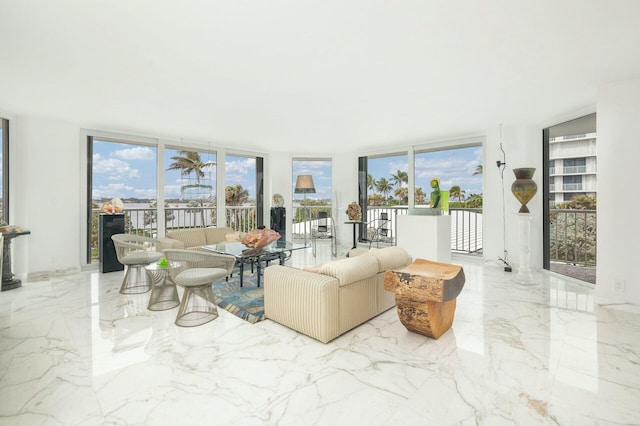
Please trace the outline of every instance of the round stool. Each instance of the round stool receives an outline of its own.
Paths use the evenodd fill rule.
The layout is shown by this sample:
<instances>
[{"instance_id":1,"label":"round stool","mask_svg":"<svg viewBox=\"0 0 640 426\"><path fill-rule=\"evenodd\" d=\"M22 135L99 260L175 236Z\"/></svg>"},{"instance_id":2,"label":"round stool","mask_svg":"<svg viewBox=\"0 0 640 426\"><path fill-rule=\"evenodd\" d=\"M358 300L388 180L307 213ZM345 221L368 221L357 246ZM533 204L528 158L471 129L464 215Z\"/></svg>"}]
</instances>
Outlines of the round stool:
<instances>
[{"instance_id":1,"label":"round stool","mask_svg":"<svg viewBox=\"0 0 640 426\"><path fill-rule=\"evenodd\" d=\"M229 274L228 270L220 268L194 268L181 271L174 279L177 285L184 287L184 293L176 318L175 324L179 326L196 326L204 324L218 318L218 313L212 289L213 282L223 278Z\"/></svg>"},{"instance_id":2,"label":"round stool","mask_svg":"<svg viewBox=\"0 0 640 426\"><path fill-rule=\"evenodd\" d=\"M172 263L162 267L158 262L146 266L145 269L150 273L153 278L153 285L148 305L148 309L154 311L168 310L177 307L180 303L180 301L176 286L169 273L171 267L178 267L176 263Z\"/></svg>"}]
</instances>

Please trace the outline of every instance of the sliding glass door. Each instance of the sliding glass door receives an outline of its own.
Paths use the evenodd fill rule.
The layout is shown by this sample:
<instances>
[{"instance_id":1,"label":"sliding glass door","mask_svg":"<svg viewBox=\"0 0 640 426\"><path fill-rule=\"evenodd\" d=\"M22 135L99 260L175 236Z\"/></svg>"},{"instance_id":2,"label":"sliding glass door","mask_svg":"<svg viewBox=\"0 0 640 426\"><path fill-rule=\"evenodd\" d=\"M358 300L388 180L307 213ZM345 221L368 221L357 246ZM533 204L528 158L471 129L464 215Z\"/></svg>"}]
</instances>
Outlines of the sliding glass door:
<instances>
[{"instance_id":1,"label":"sliding glass door","mask_svg":"<svg viewBox=\"0 0 640 426\"><path fill-rule=\"evenodd\" d=\"M544 189L543 209L544 221L544 268L565 275L595 284L597 259L596 250L597 194L596 190L597 170L597 152L596 113L550 127L543 130L543 164L549 164L543 175Z\"/></svg>"}]
</instances>

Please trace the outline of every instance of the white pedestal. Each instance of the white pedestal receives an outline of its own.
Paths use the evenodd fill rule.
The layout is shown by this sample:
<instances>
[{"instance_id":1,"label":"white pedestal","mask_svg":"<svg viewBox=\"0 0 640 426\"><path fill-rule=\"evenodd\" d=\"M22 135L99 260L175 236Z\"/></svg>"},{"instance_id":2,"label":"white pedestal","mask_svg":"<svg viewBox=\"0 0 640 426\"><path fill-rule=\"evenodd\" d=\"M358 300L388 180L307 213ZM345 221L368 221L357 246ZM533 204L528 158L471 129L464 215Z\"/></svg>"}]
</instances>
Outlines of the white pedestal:
<instances>
[{"instance_id":1,"label":"white pedestal","mask_svg":"<svg viewBox=\"0 0 640 426\"><path fill-rule=\"evenodd\" d=\"M530 262L530 230L532 217L532 213L518 213L519 227L519 261L518 272L514 279L517 283L529 285L535 284L531 273Z\"/></svg>"},{"instance_id":2,"label":"white pedestal","mask_svg":"<svg viewBox=\"0 0 640 426\"><path fill-rule=\"evenodd\" d=\"M401 215L397 217L397 245L405 249L413 259L420 258L445 263L451 263L451 216L447 215L430 216L416 215Z\"/></svg>"}]
</instances>

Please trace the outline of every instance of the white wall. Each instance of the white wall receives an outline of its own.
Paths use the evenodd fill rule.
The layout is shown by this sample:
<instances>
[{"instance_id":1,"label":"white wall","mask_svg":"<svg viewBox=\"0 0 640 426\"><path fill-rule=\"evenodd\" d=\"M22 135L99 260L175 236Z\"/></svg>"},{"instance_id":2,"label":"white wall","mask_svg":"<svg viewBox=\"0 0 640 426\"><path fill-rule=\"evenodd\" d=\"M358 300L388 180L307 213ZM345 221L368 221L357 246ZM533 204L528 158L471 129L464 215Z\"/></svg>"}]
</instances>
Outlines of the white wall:
<instances>
[{"instance_id":1,"label":"white wall","mask_svg":"<svg viewBox=\"0 0 640 426\"><path fill-rule=\"evenodd\" d=\"M346 206L352 201L357 200L358 193L357 188L357 154L336 156L332 158L332 183L333 215L338 231L338 244L349 245L351 241L351 227L343 224L346 219ZM287 218L287 239L291 241L291 234L293 214L292 197L292 154L277 152L269 155L270 180L267 186L271 189L271 194L264 194L271 208L271 198L274 193L278 193L284 196ZM296 155L295 158L304 158L304 155Z\"/></svg>"},{"instance_id":2,"label":"white wall","mask_svg":"<svg viewBox=\"0 0 640 426\"><path fill-rule=\"evenodd\" d=\"M11 186L11 223L29 227L31 235L18 238L13 242L14 261L13 270L17 275L79 268L80 260L79 240L83 238L80 189L85 177L81 175L80 166L85 160L80 154L80 126L55 119L17 116L12 119ZM637 141L640 130L640 78L602 87L598 96L598 262L596 296L600 302L612 300L640 303L640 290L634 265L640 249L640 225L632 206L620 206L619 200L629 200L629 188L635 189L637 161L640 156L640 145ZM537 167L534 179L540 189L528 206L535 216L532 225L531 267L540 268L542 264L542 159L541 127L503 125L502 132L507 164L504 175L504 188L506 211L507 248L510 262L517 268L517 212L520 205L509 190L514 179L512 169L519 167ZM492 262L503 256L502 185L495 161L503 158L499 148L501 130L497 124L488 127L484 152L484 254L486 260ZM351 238L351 229L343 225L345 205L357 198L357 154L335 156L333 164L335 212L340 234L340 243L347 245ZM291 155L287 153L270 153L269 158L268 202L274 192L285 196L289 222L291 218ZM625 281L625 293L614 291L615 280Z\"/></svg>"},{"instance_id":3,"label":"white wall","mask_svg":"<svg viewBox=\"0 0 640 426\"><path fill-rule=\"evenodd\" d=\"M519 263L518 256L518 220L517 213L521 205L511 192L511 185L516 180L512 169L524 167L535 167L536 171L533 178L538 186L538 192L527 205L533 216L531 224L531 254L530 263L532 268L541 268L543 263L542 245L543 243L542 210L542 128L535 127L502 125L502 139L500 135L500 125L488 129L484 152L483 183L483 251L486 261L492 262L504 257L504 249L507 249L507 259L516 272ZM502 179L495 161L504 159L500 146L500 141L507 157ZM506 241L502 238L506 228Z\"/></svg>"},{"instance_id":4,"label":"white wall","mask_svg":"<svg viewBox=\"0 0 640 426\"><path fill-rule=\"evenodd\" d=\"M640 286L636 267L640 253L640 223L637 210L634 204L638 187L638 162L640 158L640 78L612 84L600 88L598 95L597 126L598 140L598 221L596 302L603 303L614 301L624 301L640 305ZM614 286L616 280L624 281L625 292L616 292Z\"/></svg>"},{"instance_id":5,"label":"white wall","mask_svg":"<svg viewBox=\"0 0 640 426\"><path fill-rule=\"evenodd\" d=\"M338 243L351 248L352 239L353 225L349 225L344 223L348 218L346 214L347 205L354 201L358 202L358 155L354 153L350 155L341 155L333 157L333 189L334 217L338 231Z\"/></svg>"},{"instance_id":6,"label":"white wall","mask_svg":"<svg viewBox=\"0 0 640 426\"><path fill-rule=\"evenodd\" d=\"M79 241L82 236L80 188L85 178L80 172L84 160L80 154L80 126L53 119L19 117L13 121L14 131L12 142L15 150L11 169L13 182L19 182L13 196L12 217L32 230L32 235L15 240L15 272L40 272L78 268L80 263ZM510 263L517 268L517 223L515 214L520 205L509 190L514 179L512 169L517 167L532 166L539 169L541 160L541 128L503 126L502 142L507 155L507 167L504 174L504 185L506 208L507 247ZM503 158L499 148L500 138L499 125L488 130L485 151L484 193L485 201L484 246L486 259L492 261L503 256L502 221L502 185L495 161ZM349 246L352 228L344 224L346 205L358 198L357 179L357 153L333 157L333 197L335 201L334 215L338 229L339 243ZM277 192L284 196L290 230L292 216L291 153L269 153L267 168L266 198L270 205L272 195ZM532 224L532 267L542 267L541 190L529 204L530 210L536 215ZM541 187L541 175L538 171L534 178Z\"/></svg>"},{"instance_id":7,"label":"white wall","mask_svg":"<svg viewBox=\"0 0 640 426\"><path fill-rule=\"evenodd\" d=\"M79 211L81 178L79 164L86 159L80 159L79 140L79 126L58 120L32 117L18 117L11 122L10 213L11 223L26 227L31 231L31 235L16 238L13 242L13 272L21 278L27 273L79 269L80 216Z\"/></svg>"}]
</instances>

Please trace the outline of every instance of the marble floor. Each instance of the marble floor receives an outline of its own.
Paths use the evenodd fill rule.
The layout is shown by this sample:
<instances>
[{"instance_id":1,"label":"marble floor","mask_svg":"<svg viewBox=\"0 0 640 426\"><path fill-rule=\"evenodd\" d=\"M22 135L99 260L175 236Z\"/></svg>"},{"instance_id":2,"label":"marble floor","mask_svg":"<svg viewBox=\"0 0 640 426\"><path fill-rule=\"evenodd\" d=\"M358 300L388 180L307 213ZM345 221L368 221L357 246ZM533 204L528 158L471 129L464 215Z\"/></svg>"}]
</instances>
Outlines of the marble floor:
<instances>
[{"instance_id":1,"label":"marble floor","mask_svg":"<svg viewBox=\"0 0 640 426\"><path fill-rule=\"evenodd\" d=\"M640 424L640 310L633 306L595 306L593 287L546 272L533 272L537 283L529 287L514 283L512 274L503 272L499 265L457 256L452 262L463 265L467 282L459 297L453 328L436 341L404 330L393 308L326 345L268 320L252 325L221 309L219 319L194 329L174 326L176 310L153 312L145 309L149 295L121 296L118 292L123 273L84 272L24 282L21 288L0 293L0 424L5 425L372 425L617 425ZM327 261L328 250L321 247L315 260L309 250L296 254L290 262L295 267Z\"/></svg>"}]
</instances>

